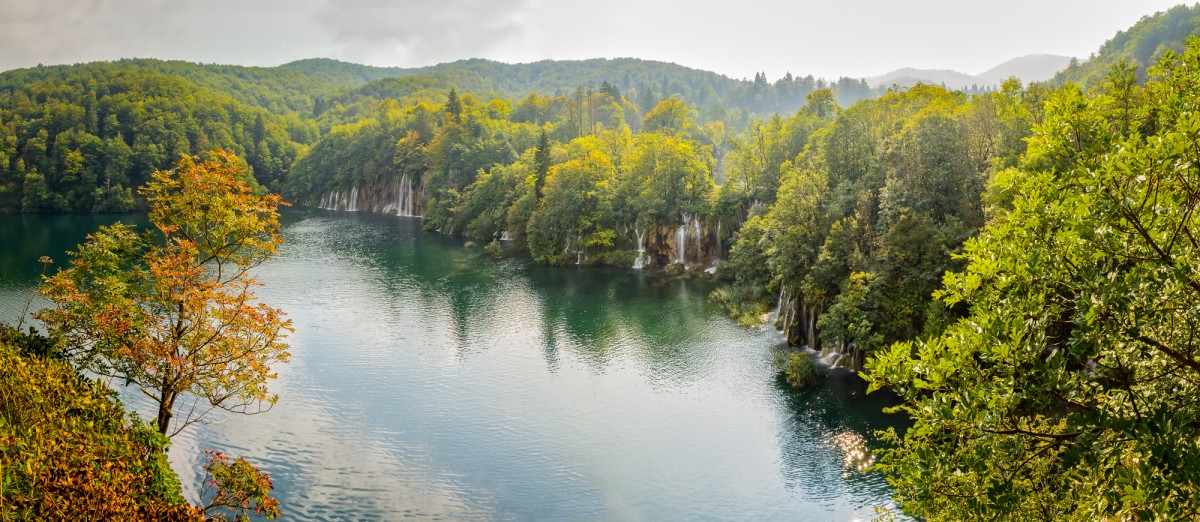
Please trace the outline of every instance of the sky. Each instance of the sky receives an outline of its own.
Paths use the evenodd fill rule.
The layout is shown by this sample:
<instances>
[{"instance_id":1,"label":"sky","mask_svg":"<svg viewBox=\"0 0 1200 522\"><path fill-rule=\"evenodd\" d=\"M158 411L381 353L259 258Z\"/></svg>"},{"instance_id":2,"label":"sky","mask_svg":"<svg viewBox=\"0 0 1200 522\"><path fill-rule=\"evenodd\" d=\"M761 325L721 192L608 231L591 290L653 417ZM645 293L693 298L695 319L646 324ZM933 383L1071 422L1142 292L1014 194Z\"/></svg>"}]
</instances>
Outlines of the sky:
<instances>
[{"instance_id":1,"label":"sky","mask_svg":"<svg viewBox=\"0 0 1200 522\"><path fill-rule=\"evenodd\" d=\"M304 58L324 57L377 66L415 67L468 58L485 58L512 63L542 60L630 57L667 61L745 79L764 71L772 81L787 72L827 78L876 76L902 67L955 70L974 75L1017 56L1044 53L1085 58L1118 31L1133 25L1139 18L1181 3L1177 0L758 0L673 2L649 0L0 0L0 70L32 66L144 57L228 64L273 66Z\"/></svg>"}]
</instances>

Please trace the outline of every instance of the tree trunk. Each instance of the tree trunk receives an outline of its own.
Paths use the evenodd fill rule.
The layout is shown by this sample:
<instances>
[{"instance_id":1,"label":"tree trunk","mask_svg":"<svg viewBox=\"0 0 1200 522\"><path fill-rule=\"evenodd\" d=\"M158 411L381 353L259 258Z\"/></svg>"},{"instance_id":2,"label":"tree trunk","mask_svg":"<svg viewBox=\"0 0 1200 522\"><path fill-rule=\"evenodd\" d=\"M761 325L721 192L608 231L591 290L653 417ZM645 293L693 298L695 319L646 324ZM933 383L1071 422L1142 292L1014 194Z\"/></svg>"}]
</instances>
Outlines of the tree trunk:
<instances>
[{"instance_id":1,"label":"tree trunk","mask_svg":"<svg viewBox=\"0 0 1200 522\"><path fill-rule=\"evenodd\" d=\"M170 422L173 416L173 404L178 394L165 387L160 396L157 418L158 427L160 434L166 436L168 432Z\"/></svg>"}]
</instances>

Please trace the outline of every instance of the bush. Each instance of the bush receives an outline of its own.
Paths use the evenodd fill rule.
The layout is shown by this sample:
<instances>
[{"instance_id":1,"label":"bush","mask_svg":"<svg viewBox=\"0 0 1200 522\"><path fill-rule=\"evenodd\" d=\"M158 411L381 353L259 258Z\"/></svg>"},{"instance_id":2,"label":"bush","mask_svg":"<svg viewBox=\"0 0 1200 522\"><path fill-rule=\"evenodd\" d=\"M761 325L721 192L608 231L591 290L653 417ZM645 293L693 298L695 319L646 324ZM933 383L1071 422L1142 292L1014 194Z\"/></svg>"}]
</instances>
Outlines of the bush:
<instances>
[{"instance_id":1,"label":"bush","mask_svg":"<svg viewBox=\"0 0 1200 522\"><path fill-rule=\"evenodd\" d=\"M493 240L485 247L485 251L494 259L500 259L503 255L503 251L499 241L497 240Z\"/></svg>"},{"instance_id":2,"label":"bush","mask_svg":"<svg viewBox=\"0 0 1200 522\"><path fill-rule=\"evenodd\" d=\"M671 276L682 276L686 272L686 268L684 264L676 262L671 262L664 267L665 273Z\"/></svg>"},{"instance_id":3,"label":"bush","mask_svg":"<svg viewBox=\"0 0 1200 522\"><path fill-rule=\"evenodd\" d=\"M782 359L781 370L788 384L797 389L803 389L815 383L817 378L817 370L810 355L806 352L794 352L787 354L780 352L780 359Z\"/></svg>"},{"instance_id":4,"label":"bush","mask_svg":"<svg viewBox=\"0 0 1200 522\"><path fill-rule=\"evenodd\" d=\"M126 425L124 412L113 391L100 384L81 380L67 364L53 359L21 356L14 347L0 343L0 440L0 483L3 487L0 505L0 519L91 520L204 520L199 511L185 503L177 477L171 469L164 454L169 440L134 415Z\"/></svg>"},{"instance_id":5,"label":"bush","mask_svg":"<svg viewBox=\"0 0 1200 522\"><path fill-rule=\"evenodd\" d=\"M0 344L4 344L14 349L20 355L28 357L38 357L59 358L60 354L53 340L37 332L33 327L29 327L28 332L22 332L17 328L4 324L0 324Z\"/></svg>"},{"instance_id":6,"label":"bush","mask_svg":"<svg viewBox=\"0 0 1200 522\"><path fill-rule=\"evenodd\" d=\"M717 288L709 296L709 301L720 306L742 326L754 326L762 323L764 316L767 312L767 305L764 301L765 293L759 286L728 284Z\"/></svg>"}]
</instances>

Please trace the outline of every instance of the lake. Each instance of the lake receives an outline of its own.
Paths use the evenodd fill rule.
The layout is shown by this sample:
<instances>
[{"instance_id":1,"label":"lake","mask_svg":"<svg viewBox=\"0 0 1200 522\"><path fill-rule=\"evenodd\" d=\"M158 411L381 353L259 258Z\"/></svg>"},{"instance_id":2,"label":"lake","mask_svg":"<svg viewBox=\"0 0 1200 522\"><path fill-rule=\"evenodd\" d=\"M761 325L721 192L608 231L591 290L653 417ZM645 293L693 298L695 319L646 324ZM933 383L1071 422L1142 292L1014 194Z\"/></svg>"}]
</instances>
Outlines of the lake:
<instances>
[{"instance_id":1,"label":"lake","mask_svg":"<svg viewBox=\"0 0 1200 522\"><path fill-rule=\"evenodd\" d=\"M261 299L286 311L297 329L291 339L293 357L270 387L282 397L272 411L252 416L217 416L218 423L192 427L174 438L170 456L190 498L195 498L205 448L245 457L271 474L286 519L319 520L423 518L487 520L845 520L872 518L875 506L892 506L890 488L879 473L865 472L857 451L879 445L873 433L899 420L880 411L890 399L865 393L865 386L845 370L835 371L816 388L792 392L776 375L771 355L783 342L777 331L741 328L705 300L712 283L676 280L632 270L537 266L523 256L493 260L480 248L465 248L463 240L421 231L418 219L291 208L283 215L285 242L277 259L259 269ZM123 216L0 215L0 320L11 322L20 314L40 273L39 256L49 255L59 264L86 233Z\"/></svg>"}]
</instances>

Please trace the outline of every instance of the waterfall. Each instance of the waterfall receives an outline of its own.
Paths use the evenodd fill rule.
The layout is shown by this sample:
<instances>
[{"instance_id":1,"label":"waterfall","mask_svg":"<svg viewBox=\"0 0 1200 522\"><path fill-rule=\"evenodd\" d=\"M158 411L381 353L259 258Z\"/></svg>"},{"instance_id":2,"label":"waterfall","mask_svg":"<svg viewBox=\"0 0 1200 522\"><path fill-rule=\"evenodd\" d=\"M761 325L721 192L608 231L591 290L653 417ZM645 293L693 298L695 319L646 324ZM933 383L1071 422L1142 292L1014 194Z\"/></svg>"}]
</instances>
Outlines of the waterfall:
<instances>
[{"instance_id":1,"label":"waterfall","mask_svg":"<svg viewBox=\"0 0 1200 522\"><path fill-rule=\"evenodd\" d=\"M686 257L687 241L689 237L689 233L693 231L697 241L697 249L699 249L699 225L698 218L691 216L686 212L681 212L681 224L676 231L675 238L675 261L681 264L686 264Z\"/></svg>"},{"instance_id":2,"label":"waterfall","mask_svg":"<svg viewBox=\"0 0 1200 522\"><path fill-rule=\"evenodd\" d=\"M507 230L506 230L501 233L501 234L499 238L500 241L511 241L511 238Z\"/></svg>"},{"instance_id":3,"label":"waterfall","mask_svg":"<svg viewBox=\"0 0 1200 522\"><path fill-rule=\"evenodd\" d=\"M347 210L354 212L358 210L358 198L359 190L356 184L351 189L348 202L346 206Z\"/></svg>"},{"instance_id":4,"label":"waterfall","mask_svg":"<svg viewBox=\"0 0 1200 522\"><path fill-rule=\"evenodd\" d=\"M681 226L676 230L675 239L675 253L676 263L685 264L687 229L686 224Z\"/></svg>"},{"instance_id":5,"label":"waterfall","mask_svg":"<svg viewBox=\"0 0 1200 522\"><path fill-rule=\"evenodd\" d=\"M646 252L644 244L645 233L635 228L634 232L636 237L637 245L637 256L634 262L633 269L643 269L645 266L645 252Z\"/></svg>"},{"instance_id":6,"label":"waterfall","mask_svg":"<svg viewBox=\"0 0 1200 522\"><path fill-rule=\"evenodd\" d=\"M845 357L845 355L841 353L837 352L832 352L820 358L820 361L827 366L834 367L838 366Z\"/></svg>"},{"instance_id":7,"label":"waterfall","mask_svg":"<svg viewBox=\"0 0 1200 522\"><path fill-rule=\"evenodd\" d=\"M691 219L693 238L695 242L695 247L697 260L702 260L703 255L702 250L702 243L703 239L701 233L700 225L698 216L693 216Z\"/></svg>"},{"instance_id":8,"label":"waterfall","mask_svg":"<svg viewBox=\"0 0 1200 522\"><path fill-rule=\"evenodd\" d=\"M780 294L777 303L777 308L775 312L775 317L777 321L780 319L780 315L783 307L785 292L786 291L782 284L780 286Z\"/></svg>"},{"instance_id":9,"label":"waterfall","mask_svg":"<svg viewBox=\"0 0 1200 522\"><path fill-rule=\"evenodd\" d=\"M409 178L408 174L404 174L398 181L397 192L396 215L407 217L421 217L416 214L414 192L412 180Z\"/></svg>"}]
</instances>

